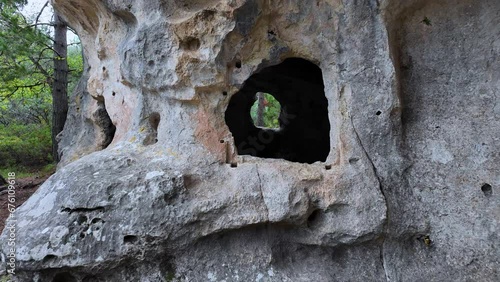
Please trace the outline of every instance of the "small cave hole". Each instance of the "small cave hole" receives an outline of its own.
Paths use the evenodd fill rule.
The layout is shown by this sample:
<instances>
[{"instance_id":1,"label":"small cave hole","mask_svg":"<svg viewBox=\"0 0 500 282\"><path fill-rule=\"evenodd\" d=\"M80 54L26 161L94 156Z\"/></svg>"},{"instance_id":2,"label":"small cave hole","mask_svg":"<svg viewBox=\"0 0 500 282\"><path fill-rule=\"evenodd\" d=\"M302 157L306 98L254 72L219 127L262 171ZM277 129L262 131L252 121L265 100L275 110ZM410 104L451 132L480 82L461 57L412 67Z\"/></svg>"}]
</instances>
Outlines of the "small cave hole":
<instances>
[{"instance_id":1,"label":"small cave hole","mask_svg":"<svg viewBox=\"0 0 500 282\"><path fill-rule=\"evenodd\" d=\"M222 94L223 96L227 96L228 94L228 92L227 91L223 91Z\"/></svg>"},{"instance_id":2,"label":"small cave hole","mask_svg":"<svg viewBox=\"0 0 500 282\"><path fill-rule=\"evenodd\" d=\"M330 124L328 114L328 101L325 95L322 71L318 66L311 62L300 58L289 58L279 64L265 68L254 74L244 83L242 88L231 97L225 113L225 122L233 135L238 155L249 155L262 158L284 159L288 161L311 164L318 161L325 162L330 150ZM258 109L260 96L264 98L264 102L275 101L276 106L267 109L275 114L269 120L271 128L267 127L264 114L264 126L260 126L261 123L255 121ZM256 98L256 93L269 93L267 94L259 94Z\"/></svg>"},{"instance_id":3,"label":"small cave hole","mask_svg":"<svg viewBox=\"0 0 500 282\"><path fill-rule=\"evenodd\" d=\"M359 160L359 158L355 157L351 157L353 158L349 158L348 162L350 162L348 163L352 165L358 162Z\"/></svg>"},{"instance_id":4,"label":"small cave hole","mask_svg":"<svg viewBox=\"0 0 500 282\"><path fill-rule=\"evenodd\" d=\"M126 235L125 237L124 235L123 242L126 244L134 244L138 241L138 237L134 235Z\"/></svg>"},{"instance_id":5,"label":"small cave hole","mask_svg":"<svg viewBox=\"0 0 500 282\"><path fill-rule=\"evenodd\" d=\"M112 94L113 97L116 96L116 92L113 91Z\"/></svg>"},{"instance_id":6,"label":"small cave hole","mask_svg":"<svg viewBox=\"0 0 500 282\"><path fill-rule=\"evenodd\" d=\"M331 170L332 166L330 165L325 165L325 169L327 170Z\"/></svg>"},{"instance_id":7,"label":"small cave hole","mask_svg":"<svg viewBox=\"0 0 500 282\"><path fill-rule=\"evenodd\" d=\"M232 168L237 168L238 164L237 166L237 163L231 163L230 166Z\"/></svg>"},{"instance_id":8,"label":"small cave hole","mask_svg":"<svg viewBox=\"0 0 500 282\"><path fill-rule=\"evenodd\" d=\"M143 145L147 146L155 144L158 142L157 133L160 121L160 114L157 112L152 112L148 118L150 127L149 133L146 137L143 142Z\"/></svg>"},{"instance_id":9,"label":"small cave hole","mask_svg":"<svg viewBox=\"0 0 500 282\"><path fill-rule=\"evenodd\" d=\"M423 243L424 244L428 247L430 247L433 243L433 242L430 237L431 236L427 235L420 234L415 237L416 239L417 240Z\"/></svg>"},{"instance_id":10,"label":"small cave hole","mask_svg":"<svg viewBox=\"0 0 500 282\"><path fill-rule=\"evenodd\" d=\"M237 60L235 63L235 67L239 69L242 67L242 63L241 60Z\"/></svg>"},{"instance_id":11,"label":"small cave hole","mask_svg":"<svg viewBox=\"0 0 500 282\"><path fill-rule=\"evenodd\" d=\"M98 222L102 222L104 221L100 218L93 218L91 222L93 224L100 223Z\"/></svg>"},{"instance_id":12,"label":"small cave hole","mask_svg":"<svg viewBox=\"0 0 500 282\"><path fill-rule=\"evenodd\" d=\"M377 111L376 114L378 116L379 116L383 113L381 111Z\"/></svg>"},{"instance_id":13,"label":"small cave hole","mask_svg":"<svg viewBox=\"0 0 500 282\"><path fill-rule=\"evenodd\" d=\"M426 235L422 237L422 242L427 246L431 246L433 242L430 238L430 236L428 235Z\"/></svg>"},{"instance_id":14,"label":"small cave hole","mask_svg":"<svg viewBox=\"0 0 500 282\"><path fill-rule=\"evenodd\" d=\"M271 94L259 92L255 96L255 101L251 108L250 113L255 126L263 128L273 128L277 129L280 128L279 121L279 117L281 109L280 103Z\"/></svg>"},{"instance_id":15,"label":"small cave hole","mask_svg":"<svg viewBox=\"0 0 500 282\"><path fill-rule=\"evenodd\" d=\"M79 215L77 219L77 224L80 225L81 225L87 222L88 218L84 215Z\"/></svg>"},{"instance_id":16,"label":"small cave hole","mask_svg":"<svg viewBox=\"0 0 500 282\"><path fill-rule=\"evenodd\" d=\"M74 276L67 272L62 272L64 273L59 273L55 275L52 281L53 282L77 282L77 280Z\"/></svg>"},{"instance_id":17,"label":"small cave hole","mask_svg":"<svg viewBox=\"0 0 500 282\"><path fill-rule=\"evenodd\" d=\"M84 232L81 232L79 236L79 237L83 239L84 237L85 239L86 235Z\"/></svg>"},{"instance_id":18,"label":"small cave hole","mask_svg":"<svg viewBox=\"0 0 500 282\"><path fill-rule=\"evenodd\" d=\"M100 130L101 135L100 138L101 139L98 144L101 149L107 148L111 143L114 137L116 130L116 128L111 119L106 109L105 103L104 99L97 101L97 110L93 114L93 118L94 122Z\"/></svg>"},{"instance_id":19,"label":"small cave hole","mask_svg":"<svg viewBox=\"0 0 500 282\"><path fill-rule=\"evenodd\" d=\"M186 38L181 40L180 43L180 48L186 51L195 51L199 49L201 45L201 43L199 39L194 37L188 37Z\"/></svg>"},{"instance_id":20,"label":"small cave hole","mask_svg":"<svg viewBox=\"0 0 500 282\"><path fill-rule=\"evenodd\" d=\"M50 254L48 255L47 255L43 258L42 263L50 263L54 261L56 258L57 260L57 256L55 255Z\"/></svg>"},{"instance_id":21,"label":"small cave hole","mask_svg":"<svg viewBox=\"0 0 500 282\"><path fill-rule=\"evenodd\" d=\"M221 140L219 141L222 145L225 141L221 139Z\"/></svg>"},{"instance_id":22,"label":"small cave hole","mask_svg":"<svg viewBox=\"0 0 500 282\"><path fill-rule=\"evenodd\" d=\"M316 224L319 219L321 214L321 210L317 209L319 210L314 210L309 216L307 219L307 226L310 227L314 226Z\"/></svg>"},{"instance_id":23,"label":"small cave hole","mask_svg":"<svg viewBox=\"0 0 500 282\"><path fill-rule=\"evenodd\" d=\"M157 131L160 121L160 114L157 112L153 112L149 117L149 122L153 130Z\"/></svg>"},{"instance_id":24,"label":"small cave hole","mask_svg":"<svg viewBox=\"0 0 500 282\"><path fill-rule=\"evenodd\" d=\"M484 195L488 197L492 195L492 186L490 184L486 183L484 183L481 187L481 191L482 191Z\"/></svg>"}]
</instances>

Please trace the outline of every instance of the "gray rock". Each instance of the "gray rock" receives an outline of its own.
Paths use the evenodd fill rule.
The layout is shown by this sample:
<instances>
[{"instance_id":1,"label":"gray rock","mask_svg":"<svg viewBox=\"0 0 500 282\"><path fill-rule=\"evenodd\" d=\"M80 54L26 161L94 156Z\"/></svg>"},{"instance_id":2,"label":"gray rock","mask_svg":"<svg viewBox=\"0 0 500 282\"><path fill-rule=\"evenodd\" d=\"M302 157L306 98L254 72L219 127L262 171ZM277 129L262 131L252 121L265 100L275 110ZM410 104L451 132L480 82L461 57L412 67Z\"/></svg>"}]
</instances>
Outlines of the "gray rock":
<instances>
[{"instance_id":1,"label":"gray rock","mask_svg":"<svg viewBox=\"0 0 500 282\"><path fill-rule=\"evenodd\" d=\"M16 254L16 280L20 281L500 281L500 196L500 144L499 102L500 2L397 0L367 1L198 1L194 0L172 1L52 0L54 6L81 36L88 67L77 91L72 96L68 121L60 139L62 160L57 171L17 212ZM261 130L252 125L248 112L254 91L272 92L282 104L280 131ZM2 262L7 262L9 230L3 230L1 248ZM325 155L320 148L326 145L331 149Z\"/></svg>"}]
</instances>

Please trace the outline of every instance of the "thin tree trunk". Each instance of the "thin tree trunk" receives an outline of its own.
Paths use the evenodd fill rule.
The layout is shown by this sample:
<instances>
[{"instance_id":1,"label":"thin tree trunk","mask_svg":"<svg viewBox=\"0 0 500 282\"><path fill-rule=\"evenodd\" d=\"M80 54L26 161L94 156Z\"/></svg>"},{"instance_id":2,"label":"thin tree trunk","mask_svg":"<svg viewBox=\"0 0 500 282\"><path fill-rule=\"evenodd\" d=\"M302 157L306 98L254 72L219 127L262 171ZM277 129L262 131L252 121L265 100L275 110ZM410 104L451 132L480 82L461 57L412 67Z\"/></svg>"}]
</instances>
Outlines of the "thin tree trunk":
<instances>
[{"instance_id":1,"label":"thin tree trunk","mask_svg":"<svg viewBox=\"0 0 500 282\"><path fill-rule=\"evenodd\" d=\"M59 163L58 145L56 137L63 129L67 117L68 107L68 98L67 94L68 76L67 49L67 24L61 19L57 13L53 14L55 19L54 26L54 78L52 86L52 103L53 107L52 126L52 152L54 161Z\"/></svg>"},{"instance_id":2,"label":"thin tree trunk","mask_svg":"<svg viewBox=\"0 0 500 282\"><path fill-rule=\"evenodd\" d=\"M258 102L257 113L257 119L256 123L257 126L264 127L264 106L265 108L264 101L264 94L259 92L260 93L257 93Z\"/></svg>"}]
</instances>

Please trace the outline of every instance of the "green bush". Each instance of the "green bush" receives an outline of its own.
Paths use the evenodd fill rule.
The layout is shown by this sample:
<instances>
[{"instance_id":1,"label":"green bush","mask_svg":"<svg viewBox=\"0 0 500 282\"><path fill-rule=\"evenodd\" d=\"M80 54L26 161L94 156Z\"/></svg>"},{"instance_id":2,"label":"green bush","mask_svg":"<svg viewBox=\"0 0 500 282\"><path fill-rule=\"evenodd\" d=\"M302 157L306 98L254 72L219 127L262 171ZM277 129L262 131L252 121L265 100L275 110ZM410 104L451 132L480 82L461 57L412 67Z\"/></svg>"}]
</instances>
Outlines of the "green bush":
<instances>
[{"instance_id":1,"label":"green bush","mask_svg":"<svg viewBox=\"0 0 500 282\"><path fill-rule=\"evenodd\" d=\"M279 118L281 109L281 105L276 99L275 97L267 93L263 93L264 97L264 102L263 117L264 127L269 128L280 128ZM254 124L257 124L258 100L253 103L253 105L250 112L252 120L253 120Z\"/></svg>"},{"instance_id":2,"label":"green bush","mask_svg":"<svg viewBox=\"0 0 500 282\"><path fill-rule=\"evenodd\" d=\"M51 151L51 137L50 126L41 124L30 124L26 125L16 124L10 124L8 125L0 125L0 167L39 167L44 166L52 162Z\"/></svg>"}]
</instances>

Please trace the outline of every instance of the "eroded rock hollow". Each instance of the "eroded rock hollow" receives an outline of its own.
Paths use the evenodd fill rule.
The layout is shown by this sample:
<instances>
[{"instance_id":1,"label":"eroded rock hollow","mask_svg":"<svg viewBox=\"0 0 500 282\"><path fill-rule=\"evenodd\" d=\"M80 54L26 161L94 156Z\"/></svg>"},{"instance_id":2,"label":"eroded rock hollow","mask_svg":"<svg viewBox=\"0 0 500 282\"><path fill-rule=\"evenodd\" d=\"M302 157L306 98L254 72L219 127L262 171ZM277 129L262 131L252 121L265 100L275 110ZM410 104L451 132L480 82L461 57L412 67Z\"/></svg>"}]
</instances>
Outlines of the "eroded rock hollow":
<instances>
[{"instance_id":1,"label":"eroded rock hollow","mask_svg":"<svg viewBox=\"0 0 500 282\"><path fill-rule=\"evenodd\" d=\"M59 144L62 160L57 171L17 212L17 280L22 281L500 281L500 253L500 154L500 2L496 0L369 0L353 1L331 0L304 1L294 0L160 0L143 1L87 0L51 0L54 7L81 36L87 68L76 92L72 94L69 117ZM248 113L257 92L270 92L281 103L280 128L272 131L254 126ZM4 230L1 246L3 272L9 248Z\"/></svg>"}]
</instances>

